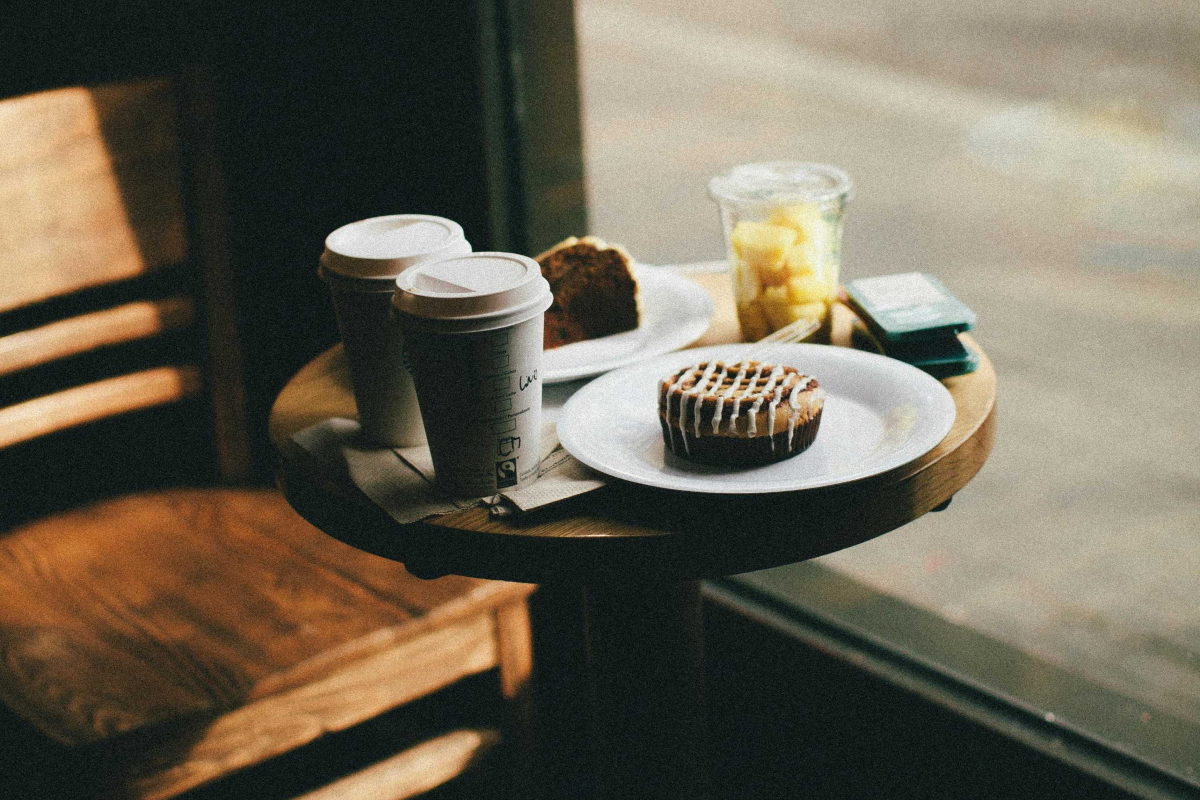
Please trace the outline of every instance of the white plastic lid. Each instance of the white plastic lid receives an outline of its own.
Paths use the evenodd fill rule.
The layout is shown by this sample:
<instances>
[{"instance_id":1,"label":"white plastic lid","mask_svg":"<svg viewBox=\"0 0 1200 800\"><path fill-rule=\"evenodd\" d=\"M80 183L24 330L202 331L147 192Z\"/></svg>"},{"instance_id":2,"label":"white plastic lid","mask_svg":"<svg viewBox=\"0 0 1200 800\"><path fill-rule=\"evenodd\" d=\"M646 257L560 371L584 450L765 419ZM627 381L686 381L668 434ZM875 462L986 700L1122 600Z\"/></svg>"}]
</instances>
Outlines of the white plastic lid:
<instances>
[{"instance_id":1,"label":"white plastic lid","mask_svg":"<svg viewBox=\"0 0 1200 800\"><path fill-rule=\"evenodd\" d=\"M710 179L709 192L713 200L741 205L768 202L819 202L841 197L848 200L852 193L852 181L844 171L831 165L789 161L740 164L724 174Z\"/></svg>"},{"instance_id":2,"label":"white plastic lid","mask_svg":"<svg viewBox=\"0 0 1200 800\"><path fill-rule=\"evenodd\" d=\"M365 219L339 227L326 238L324 252L321 258L322 277L336 279L340 277L385 281L389 284L406 269L418 263L456 257L472 252L459 223L441 217L415 214L398 214Z\"/></svg>"},{"instance_id":3,"label":"white plastic lid","mask_svg":"<svg viewBox=\"0 0 1200 800\"><path fill-rule=\"evenodd\" d=\"M487 330L516 324L544 311L553 301L549 285L535 260L521 255L497 252L482 252L442 261L424 263L407 270L397 278L393 304L411 326L450 332L466 332Z\"/></svg>"}]
</instances>

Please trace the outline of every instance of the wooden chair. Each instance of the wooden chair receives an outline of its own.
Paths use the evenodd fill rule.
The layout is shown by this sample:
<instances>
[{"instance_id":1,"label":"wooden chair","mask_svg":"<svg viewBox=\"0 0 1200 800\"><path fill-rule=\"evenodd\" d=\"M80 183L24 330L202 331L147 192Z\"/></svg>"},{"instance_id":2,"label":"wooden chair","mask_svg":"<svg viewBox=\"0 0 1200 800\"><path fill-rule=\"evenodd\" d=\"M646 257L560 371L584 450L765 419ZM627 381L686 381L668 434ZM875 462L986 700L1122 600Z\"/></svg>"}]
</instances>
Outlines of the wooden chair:
<instances>
[{"instance_id":1,"label":"wooden chair","mask_svg":"<svg viewBox=\"0 0 1200 800\"><path fill-rule=\"evenodd\" d=\"M201 82L163 79L87 88L64 88L0 101L0 455L4 455L0 531L0 698L10 711L7 735L31 749L58 747L66 756L38 767L77 787L72 794L165 799L354 725L474 674L498 668L500 692L519 705L532 666L527 601L531 586L454 577L420 581L394 563L355 551L327 537L298 517L276 491L243 487L249 462L239 378L241 374L210 102ZM384 782L394 784L381 796L398 797L452 777L496 736L461 730L313 795L368 797ZM0 741L0 784L24 767ZM91 502L63 510L76 496L87 472ZM146 491L127 490L133 473L158 486ZM201 462L216 463L210 482Z\"/></svg>"}]
</instances>

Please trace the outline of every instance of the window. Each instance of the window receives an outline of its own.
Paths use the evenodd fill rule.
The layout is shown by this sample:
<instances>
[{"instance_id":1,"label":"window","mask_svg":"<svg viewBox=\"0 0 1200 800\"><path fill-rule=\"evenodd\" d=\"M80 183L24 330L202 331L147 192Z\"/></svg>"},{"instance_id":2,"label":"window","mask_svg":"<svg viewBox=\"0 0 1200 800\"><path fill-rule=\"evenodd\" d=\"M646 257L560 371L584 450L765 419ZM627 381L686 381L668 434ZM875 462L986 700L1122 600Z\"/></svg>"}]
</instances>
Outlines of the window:
<instances>
[{"instance_id":1,"label":"window","mask_svg":"<svg viewBox=\"0 0 1200 800\"><path fill-rule=\"evenodd\" d=\"M1185 785L1200 787L1200 354L1200 6L1185 3L955 2L743 3L579 0L577 12L591 232L623 245L648 264L707 261L724 257L716 206L706 195L706 179L740 162L791 158L837 164L852 175L857 189L845 222L844 278L920 269L934 273L979 313L976 336L996 366L1000 388L997 442L989 462L946 511L822 560L744 577L745 584L791 603L807 605L952 670L1035 713L1149 762Z\"/></svg>"}]
</instances>

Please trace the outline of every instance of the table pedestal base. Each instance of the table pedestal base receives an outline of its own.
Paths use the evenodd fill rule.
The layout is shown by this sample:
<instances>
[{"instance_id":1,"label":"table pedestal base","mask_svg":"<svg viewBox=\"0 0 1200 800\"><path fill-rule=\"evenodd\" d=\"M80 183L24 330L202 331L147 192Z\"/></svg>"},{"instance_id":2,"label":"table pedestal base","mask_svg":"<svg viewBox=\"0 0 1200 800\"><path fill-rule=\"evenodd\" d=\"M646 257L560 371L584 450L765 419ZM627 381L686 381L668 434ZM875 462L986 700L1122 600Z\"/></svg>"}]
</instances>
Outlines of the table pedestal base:
<instances>
[{"instance_id":1,"label":"table pedestal base","mask_svg":"<svg viewBox=\"0 0 1200 800\"><path fill-rule=\"evenodd\" d=\"M707 729L703 690L703 638L699 585L698 581L664 585L625 587L593 586L585 589L585 613L591 698L592 782L594 797L608 799L634 797L706 798Z\"/></svg>"}]
</instances>

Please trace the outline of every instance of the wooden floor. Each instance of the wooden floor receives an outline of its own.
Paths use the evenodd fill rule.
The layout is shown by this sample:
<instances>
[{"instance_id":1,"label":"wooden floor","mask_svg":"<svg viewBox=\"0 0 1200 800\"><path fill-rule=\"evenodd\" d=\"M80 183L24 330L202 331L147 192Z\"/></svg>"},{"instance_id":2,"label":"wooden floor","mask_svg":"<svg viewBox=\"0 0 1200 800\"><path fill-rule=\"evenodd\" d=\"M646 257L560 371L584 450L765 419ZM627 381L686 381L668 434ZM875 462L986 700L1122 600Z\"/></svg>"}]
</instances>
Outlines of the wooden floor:
<instances>
[{"instance_id":1,"label":"wooden floor","mask_svg":"<svg viewBox=\"0 0 1200 800\"><path fill-rule=\"evenodd\" d=\"M738 162L787 158L832 162L848 170L858 186L845 226L844 276L852 277L918 269L935 273L979 313L977 337L994 361L1000 380L998 436L990 463L944 514L928 516L904 530L823 560L861 581L1191 722L1200 724L1200 415L1194 410L1200 387L1200 61L1200 9L1186 4L1120 2L1008 4L949 0L807 4L751 0L747 3L583 0L578 5L591 232L624 245L648 264L705 260L723 257L716 207L705 194L708 177Z\"/></svg>"}]
</instances>

